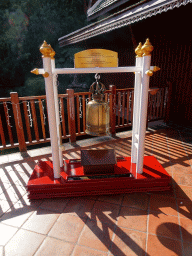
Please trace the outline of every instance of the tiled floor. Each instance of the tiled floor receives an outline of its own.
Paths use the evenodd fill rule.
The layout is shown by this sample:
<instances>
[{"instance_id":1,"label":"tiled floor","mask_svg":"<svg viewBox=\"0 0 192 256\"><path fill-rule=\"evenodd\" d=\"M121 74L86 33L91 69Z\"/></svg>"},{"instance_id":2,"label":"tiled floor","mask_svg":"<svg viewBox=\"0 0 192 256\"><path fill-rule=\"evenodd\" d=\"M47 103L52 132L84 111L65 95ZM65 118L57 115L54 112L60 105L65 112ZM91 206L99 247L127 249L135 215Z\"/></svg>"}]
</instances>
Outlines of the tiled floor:
<instances>
[{"instance_id":1,"label":"tiled floor","mask_svg":"<svg viewBox=\"0 0 192 256\"><path fill-rule=\"evenodd\" d=\"M153 127L146 133L146 146L145 155L155 155L162 165L173 178L172 183L173 190L169 192L124 194L108 196L94 196L78 198L61 198L38 200L29 203L25 187L36 163L41 159L51 159L50 148L42 148L38 150L29 151L24 154L17 153L0 157L0 255L37 256L44 255L103 256L108 255L127 256L136 255L155 256L192 255L192 136L192 130L164 127L157 129ZM79 141L75 147L66 144L65 158L76 158L80 156L80 147L99 148L115 148L117 155L130 156L131 142L131 132L118 133L116 138L101 138Z\"/></svg>"}]
</instances>

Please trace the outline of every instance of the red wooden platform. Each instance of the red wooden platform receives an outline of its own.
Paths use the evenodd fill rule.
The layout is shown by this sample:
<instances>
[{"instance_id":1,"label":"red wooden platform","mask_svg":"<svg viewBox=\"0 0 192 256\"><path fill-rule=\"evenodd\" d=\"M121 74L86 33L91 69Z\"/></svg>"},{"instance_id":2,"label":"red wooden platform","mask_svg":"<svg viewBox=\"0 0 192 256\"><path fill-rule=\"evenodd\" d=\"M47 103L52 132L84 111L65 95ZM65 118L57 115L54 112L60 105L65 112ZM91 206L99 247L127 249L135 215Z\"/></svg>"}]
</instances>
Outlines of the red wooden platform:
<instances>
[{"instance_id":1,"label":"red wooden platform","mask_svg":"<svg viewBox=\"0 0 192 256\"><path fill-rule=\"evenodd\" d=\"M52 162L48 161L41 161L36 165L27 185L28 195L29 199L37 199L59 197L80 196L93 195L110 194L127 193L138 192L161 191L170 190L171 186L170 185L171 178L154 156L144 156L144 163L143 174L135 174L135 166L131 162L131 157L118 158L114 173L106 174L84 175L83 167L81 165L81 161L77 159L71 160L66 160L64 168L61 171L61 178L56 180L54 179Z\"/></svg>"}]
</instances>

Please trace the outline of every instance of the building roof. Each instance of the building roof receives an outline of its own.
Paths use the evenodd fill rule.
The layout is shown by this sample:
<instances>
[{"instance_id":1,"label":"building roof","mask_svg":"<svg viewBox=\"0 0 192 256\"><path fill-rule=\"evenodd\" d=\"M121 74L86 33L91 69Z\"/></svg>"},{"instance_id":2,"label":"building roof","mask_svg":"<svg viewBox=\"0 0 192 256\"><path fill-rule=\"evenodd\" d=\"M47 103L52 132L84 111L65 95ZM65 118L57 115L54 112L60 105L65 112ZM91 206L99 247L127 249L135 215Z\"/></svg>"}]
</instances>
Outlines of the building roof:
<instances>
[{"instance_id":1,"label":"building roof","mask_svg":"<svg viewBox=\"0 0 192 256\"><path fill-rule=\"evenodd\" d=\"M180 6L185 5L192 2L192 0L152 0L144 3L144 4L131 8L125 9L97 22L91 24L73 32L58 39L60 47L72 44L83 41L96 36L106 33L125 26L135 23L141 20L146 19L155 15L160 14L163 12L166 12L175 8L179 8Z\"/></svg>"},{"instance_id":2,"label":"building roof","mask_svg":"<svg viewBox=\"0 0 192 256\"><path fill-rule=\"evenodd\" d=\"M98 0L87 10L87 14L88 20L90 20L94 19L99 16L108 12L126 3L127 3L129 7L132 7L138 4L142 4L143 2L150 1L148 0L113 0Z\"/></svg>"}]
</instances>

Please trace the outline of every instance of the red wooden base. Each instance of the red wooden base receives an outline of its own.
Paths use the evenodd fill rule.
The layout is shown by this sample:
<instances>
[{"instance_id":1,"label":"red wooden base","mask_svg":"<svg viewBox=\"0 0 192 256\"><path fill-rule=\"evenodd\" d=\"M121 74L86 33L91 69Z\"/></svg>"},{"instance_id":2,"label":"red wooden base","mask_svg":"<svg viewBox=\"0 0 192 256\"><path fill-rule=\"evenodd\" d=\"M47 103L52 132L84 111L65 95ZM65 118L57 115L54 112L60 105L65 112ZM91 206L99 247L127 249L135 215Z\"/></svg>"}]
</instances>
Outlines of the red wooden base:
<instances>
[{"instance_id":1,"label":"red wooden base","mask_svg":"<svg viewBox=\"0 0 192 256\"><path fill-rule=\"evenodd\" d=\"M117 160L117 164L115 166L115 170L113 174L98 174L86 176L84 173L80 160L67 160L64 167L61 171L61 179L54 179L52 162L48 161L41 161L36 165L27 185L28 195L29 199L37 199L59 197L79 196L92 195L110 194L127 193L138 192L161 191L170 190L171 186L170 185L171 178L154 156L146 156L144 159L144 166L142 174L135 174L135 165L131 163L131 158L129 157L122 158Z\"/></svg>"}]
</instances>

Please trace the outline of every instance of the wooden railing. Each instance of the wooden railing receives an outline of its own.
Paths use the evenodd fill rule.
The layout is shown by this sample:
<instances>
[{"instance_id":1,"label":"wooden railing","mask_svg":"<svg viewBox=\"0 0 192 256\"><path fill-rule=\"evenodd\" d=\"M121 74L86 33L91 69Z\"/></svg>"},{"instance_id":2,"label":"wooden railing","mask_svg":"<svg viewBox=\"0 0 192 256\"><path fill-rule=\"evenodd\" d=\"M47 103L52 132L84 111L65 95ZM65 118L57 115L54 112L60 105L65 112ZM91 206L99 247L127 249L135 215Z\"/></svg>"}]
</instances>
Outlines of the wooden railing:
<instances>
[{"instance_id":1,"label":"wooden railing","mask_svg":"<svg viewBox=\"0 0 192 256\"><path fill-rule=\"evenodd\" d=\"M8 98L0 98L0 150L18 147L20 151L27 151L27 146L50 142L48 123L48 119L46 103L46 96L40 96L18 97L18 93L12 92ZM74 89L67 89L67 94L59 94L59 114L60 118L62 139L69 139L71 143L75 142L77 136L85 135L86 117L86 103L91 100L92 97L90 92L82 92L74 93ZM134 89L130 88L124 89L118 89L114 86L110 86L110 89L105 92L105 100L109 102L110 108L110 117L111 133L114 135L117 129L132 126L133 110L133 96ZM149 94L148 121L159 119L164 119L167 102L168 98L167 97L168 88L160 88L155 95Z\"/></svg>"}]
</instances>

